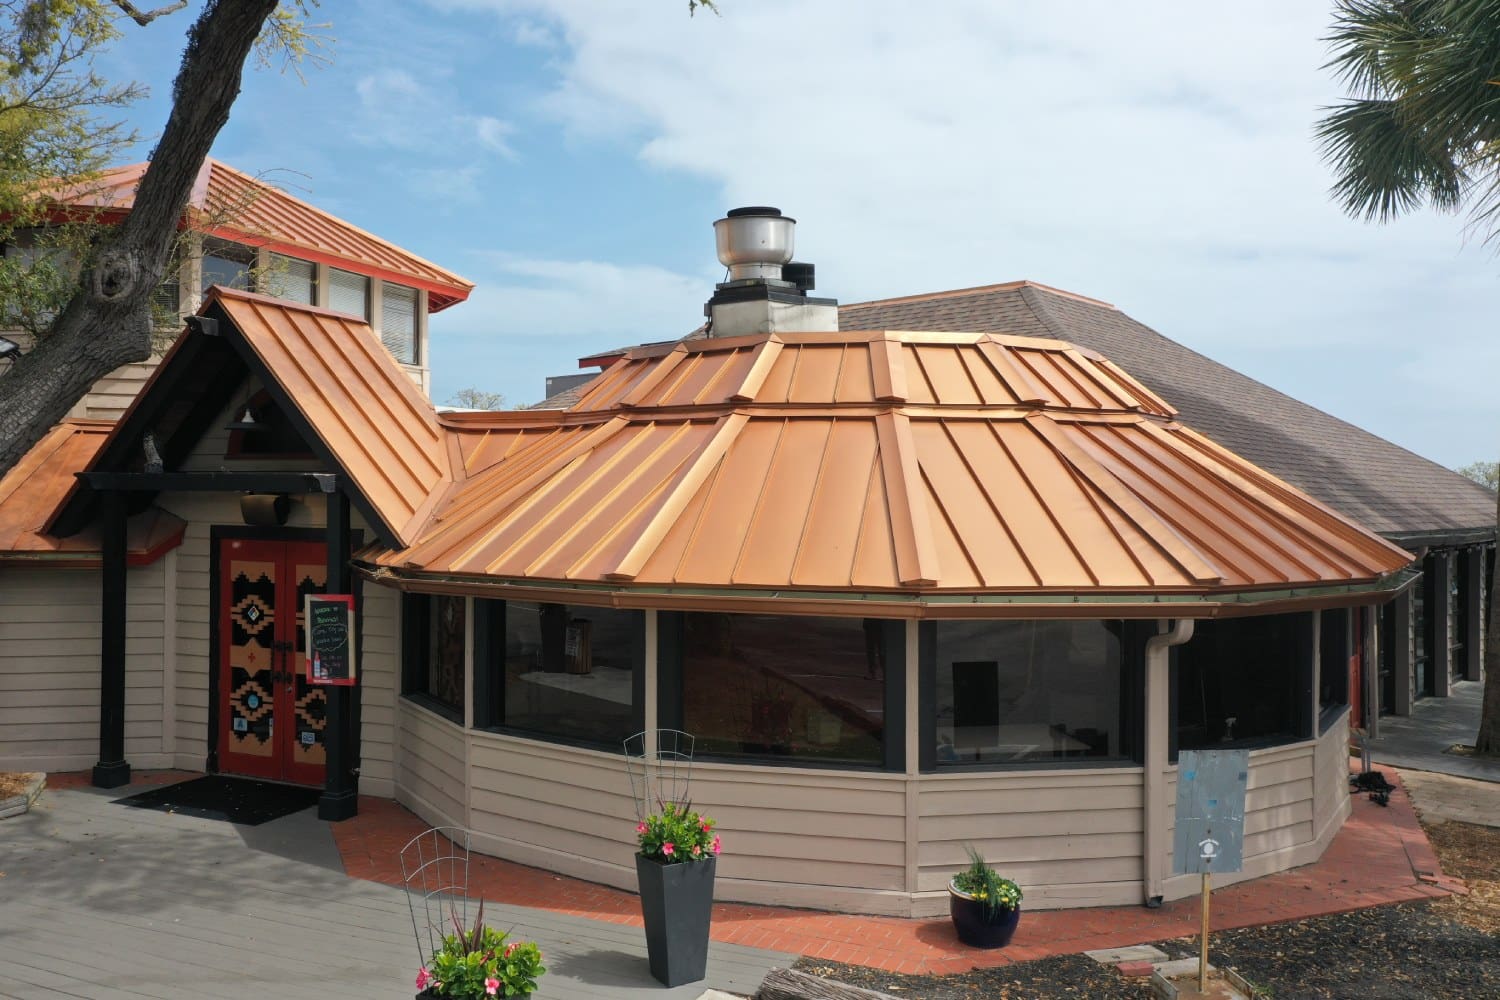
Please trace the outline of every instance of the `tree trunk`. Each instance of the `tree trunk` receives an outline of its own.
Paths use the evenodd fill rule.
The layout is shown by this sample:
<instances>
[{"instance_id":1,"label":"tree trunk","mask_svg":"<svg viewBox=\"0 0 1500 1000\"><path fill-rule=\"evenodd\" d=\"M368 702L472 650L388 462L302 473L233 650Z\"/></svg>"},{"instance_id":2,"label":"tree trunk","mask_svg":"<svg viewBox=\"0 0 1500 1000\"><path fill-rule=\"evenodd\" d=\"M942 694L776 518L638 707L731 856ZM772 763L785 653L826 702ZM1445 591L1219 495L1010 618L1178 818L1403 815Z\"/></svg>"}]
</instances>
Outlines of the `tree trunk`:
<instances>
[{"instance_id":1,"label":"tree trunk","mask_svg":"<svg viewBox=\"0 0 1500 1000\"><path fill-rule=\"evenodd\" d=\"M0 377L0 472L12 467L102 377L125 363L147 360L151 345L151 295L161 280L175 234L200 169L239 92L244 63L269 14L277 7L277 0L210 0L189 32L183 62L173 88L173 106L164 131L137 189L133 210L124 222L104 235L94 267L81 276L80 286L47 335Z\"/></svg>"},{"instance_id":2,"label":"tree trunk","mask_svg":"<svg viewBox=\"0 0 1500 1000\"><path fill-rule=\"evenodd\" d=\"M1500 585L1500 579L1491 584L1489 599L1489 618L1483 659L1484 687L1480 726L1475 743L1476 753L1500 757ZM1500 499L1497 499L1497 545L1500 545Z\"/></svg>"}]
</instances>

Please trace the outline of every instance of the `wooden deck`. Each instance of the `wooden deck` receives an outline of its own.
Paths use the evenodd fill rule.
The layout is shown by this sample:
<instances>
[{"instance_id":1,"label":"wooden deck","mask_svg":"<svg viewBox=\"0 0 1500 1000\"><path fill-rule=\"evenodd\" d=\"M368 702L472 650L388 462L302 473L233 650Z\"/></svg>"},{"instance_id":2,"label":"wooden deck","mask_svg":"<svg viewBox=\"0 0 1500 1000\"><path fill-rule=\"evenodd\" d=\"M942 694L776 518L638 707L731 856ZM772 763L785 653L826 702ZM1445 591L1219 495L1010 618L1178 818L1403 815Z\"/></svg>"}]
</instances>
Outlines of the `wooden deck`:
<instances>
[{"instance_id":1,"label":"wooden deck","mask_svg":"<svg viewBox=\"0 0 1500 1000\"><path fill-rule=\"evenodd\" d=\"M306 812L254 828L113 805L105 792L48 790L30 813L0 823L0 997L17 1000L70 997L178 1000L326 1000L331 997L410 997L417 963L411 924L403 891L345 877L327 826ZM640 928L564 916L530 908L489 904L486 922L540 942L548 969L538 1000L649 997L696 998L708 987L749 995L771 967L790 965L796 956L719 943L712 943L707 981L667 991L649 977Z\"/></svg>"}]
</instances>

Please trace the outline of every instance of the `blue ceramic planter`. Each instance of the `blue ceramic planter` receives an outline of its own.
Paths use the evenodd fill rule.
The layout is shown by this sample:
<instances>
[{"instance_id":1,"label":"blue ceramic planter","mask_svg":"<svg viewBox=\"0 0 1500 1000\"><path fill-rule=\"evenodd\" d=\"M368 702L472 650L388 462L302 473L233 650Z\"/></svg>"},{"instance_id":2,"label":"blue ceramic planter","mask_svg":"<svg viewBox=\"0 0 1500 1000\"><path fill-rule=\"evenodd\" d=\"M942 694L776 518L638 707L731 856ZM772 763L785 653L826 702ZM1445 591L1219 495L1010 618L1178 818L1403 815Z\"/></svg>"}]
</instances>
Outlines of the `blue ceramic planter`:
<instances>
[{"instance_id":1,"label":"blue ceramic planter","mask_svg":"<svg viewBox=\"0 0 1500 1000\"><path fill-rule=\"evenodd\" d=\"M950 883L950 913L954 927L960 940L971 947L987 949L1003 947L1009 944L1018 924L1020 916L1020 907L996 911L992 919L987 917L985 903L959 891Z\"/></svg>"}]
</instances>

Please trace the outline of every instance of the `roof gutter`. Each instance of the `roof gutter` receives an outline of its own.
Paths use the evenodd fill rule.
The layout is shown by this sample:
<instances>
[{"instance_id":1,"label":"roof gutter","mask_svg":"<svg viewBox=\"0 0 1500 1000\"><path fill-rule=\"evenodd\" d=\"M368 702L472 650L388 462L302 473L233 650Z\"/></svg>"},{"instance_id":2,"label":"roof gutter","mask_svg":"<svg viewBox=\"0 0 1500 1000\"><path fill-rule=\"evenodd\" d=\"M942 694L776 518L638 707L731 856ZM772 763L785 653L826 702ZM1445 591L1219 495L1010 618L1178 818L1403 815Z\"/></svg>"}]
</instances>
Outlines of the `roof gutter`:
<instances>
[{"instance_id":1,"label":"roof gutter","mask_svg":"<svg viewBox=\"0 0 1500 1000\"><path fill-rule=\"evenodd\" d=\"M1388 598L1405 586L1415 572L1406 568L1379 580L1327 586L1230 593L1078 594L934 594L657 586L434 574L362 563L355 567L367 580L406 591L458 594L516 600L553 601L619 608L884 617L908 619L1049 618L1218 618L1372 604Z\"/></svg>"},{"instance_id":2,"label":"roof gutter","mask_svg":"<svg viewBox=\"0 0 1500 1000\"><path fill-rule=\"evenodd\" d=\"M1458 546L1495 542L1497 533L1496 525L1491 524L1481 527L1441 529L1425 531L1381 533L1383 537L1407 549Z\"/></svg>"}]
</instances>

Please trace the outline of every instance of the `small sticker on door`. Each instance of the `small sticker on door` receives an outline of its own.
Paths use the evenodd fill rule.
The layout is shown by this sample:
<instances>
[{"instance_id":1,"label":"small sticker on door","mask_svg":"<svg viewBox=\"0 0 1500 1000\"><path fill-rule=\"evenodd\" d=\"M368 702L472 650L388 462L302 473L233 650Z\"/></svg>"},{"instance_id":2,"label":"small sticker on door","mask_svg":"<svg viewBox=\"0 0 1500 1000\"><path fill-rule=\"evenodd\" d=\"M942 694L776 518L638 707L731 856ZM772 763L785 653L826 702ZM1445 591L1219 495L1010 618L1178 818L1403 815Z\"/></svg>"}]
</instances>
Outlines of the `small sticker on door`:
<instances>
[{"instance_id":1,"label":"small sticker on door","mask_svg":"<svg viewBox=\"0 0 1500 1000\"><path fill-rule=\"evenodd\" d=\"M315 744L316 740L316 734L312 731L305 731L300 734L301 743L305 746L311 746Z\"/></svg>"},{"instance_id":2,"label":"small sticker on door","mask_svg":"<svg viewBox=\"0 0 1500 1000\"><path fill-rule=\"evenodd\" d=\"M248 720L241 718L235 718L233 721L233 731L238 732L248 732Z\"/></svg>"}]
</instances>

